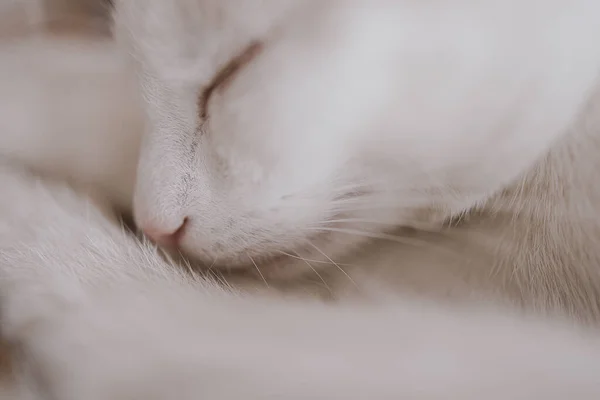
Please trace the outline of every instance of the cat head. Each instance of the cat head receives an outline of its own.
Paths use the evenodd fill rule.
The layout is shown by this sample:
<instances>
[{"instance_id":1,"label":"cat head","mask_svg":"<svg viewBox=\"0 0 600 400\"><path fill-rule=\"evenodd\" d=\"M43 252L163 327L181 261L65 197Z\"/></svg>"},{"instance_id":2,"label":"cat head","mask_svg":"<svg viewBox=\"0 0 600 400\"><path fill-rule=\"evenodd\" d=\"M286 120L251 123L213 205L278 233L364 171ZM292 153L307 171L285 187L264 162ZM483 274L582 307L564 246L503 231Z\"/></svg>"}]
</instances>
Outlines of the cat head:
<instances>
[{"instance_id":1,"label":"cat head","mask_svg":"<svg viewBox=\"0 0 600 400\"><path fill-rule=\"evenodd\" d=\"M445 21L416 7L390 2L209 1L179 0L174 2L117 0L116 26L118 35L136 60L146 104L147 128L139 165L134 209L137 222L147 234L161 244L175 246L189 256L215 266L254 268L270 271L301 270L312 266L302 258L328 264L366 240L400 225L437 226L452 216L466 211L511 182L535 162L564 127L579 104L553 104L563 96L582 96L585 81L564 88L533 74L542 66L544 48L532 38L521 39L534 55L525 62L519 59L520 50L498 15L475 10L470 24L464 24L465 15L448 12ZM549 73L561 73L570 61L563 58ZM541 120L548 107L557 112Z\"/></svg>"}]
</instances>

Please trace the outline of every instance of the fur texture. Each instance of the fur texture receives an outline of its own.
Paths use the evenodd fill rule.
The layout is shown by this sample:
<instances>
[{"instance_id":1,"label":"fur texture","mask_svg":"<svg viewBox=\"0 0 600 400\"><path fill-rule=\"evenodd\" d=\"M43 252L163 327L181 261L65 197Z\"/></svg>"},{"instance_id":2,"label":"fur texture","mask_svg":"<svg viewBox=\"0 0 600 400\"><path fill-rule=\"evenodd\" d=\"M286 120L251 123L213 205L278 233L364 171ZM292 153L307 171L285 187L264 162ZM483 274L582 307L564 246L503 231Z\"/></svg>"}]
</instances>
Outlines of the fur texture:
<instances>
[{"instance_id":1,"label":"fur texture","mask_svg":"<svg viewBox=\"0 0 600 400\"><path fill-rule=\"evenodd\" d=\"M134 57L145 97L147 128L138 169L135 208L136 222L149 232L179 233L179 250L214 267L258 269L268 279L314 275L313 268L334 267L316 274L330 287L349 282L334 264L358 263L364 267L348 274L366 274L435 296L466 297L493 296L539 310L564 312L594 322L600 317L600 255L598 249L598 185L592 172L598 168L598 106L589 102L598 90L600 55L595 39L600 36L600 5L595 0L433 1L242 1L226 2L185 0L176 1L116 1L116 29L119 40ZM359 262L353 253L370 238L387 238L406 243L383 252L368 250ZM420 229L416 237L390 235L400 225ZM236 70L227 65L248 47L254 51Z\"/></svg>"},{"instance_id":2,"label":"fur texture","mask_svg":"<svg viewBox=\"0 0 600 400\"><path fill-rule=\"evenodd\" d=\"M299 301L235 294L206 279L190 276L163 261L153 249L142 244L105 218L93 205L62 185L42 182L25 173L3 166L0 170L0 183L7 191L0 201L0 292L2 296L2 333L19 351L18 399L111 400L140 399L310 399L387 399L563 399L569 396L583 400L597 399L600 389L597 373L600 363L600 342L591 336L568 327L505 314L495 309L454 309L396 299L370 305L346 303L330 306L304 300Z\"/></svg>"},{"instance_id":3,"label":"fur texture","mask_svg":"<svg viewBox=\"0 0 600 400\"><path fill-rule=\"evenodd\" d=\"M0 178L0 284L3 334L15 350L16 378L0 395L12 399L169 399L298 398L530 399L599 398L597 332L580 333L569 323L552 323L538 318L548 310L595 323L599 315L598 238L598 104L594 96L600 56L594 41L600 31L598 5L591 1L467 1L416 3L407 1L239 2L128 0L116 4L119 42L133 55L145 97L145 134L135 199L137 222L169 230L188 217L181 249L214 265L246 265L250 255L270 278L293 275L282 287L259 288L263 295L232 291L206 277L192 276L163 261L152 247L139 242L69 187L2 165ZM1 153L38 170L95 189L118 205L128 207L141 118L129 69L107 42L88 48L54 40L2 44L2 118ZM259 43L252 58L214 90L211 85L214 75L253 42ZM307 299L288 299L269 289L283 289L284 294L323 292L340 300L331 306ZM436 298L468 298L471 304L458 306L423 303L400 291ZM537 317L516 314L498 307L505 299L534 310ZM422 230L393 236L386 226L412 225ZM267 265L279 250L298 258L298 264L279 258L273 268ZM318 270L313 279L296 275L309 266ZM237 289L256 289L246 278ZM316 236L306 231L336 229ZM363 236L381 239L367 246ZM356 299L357 291L374 299Z\"/></svg>"}]
</instances>

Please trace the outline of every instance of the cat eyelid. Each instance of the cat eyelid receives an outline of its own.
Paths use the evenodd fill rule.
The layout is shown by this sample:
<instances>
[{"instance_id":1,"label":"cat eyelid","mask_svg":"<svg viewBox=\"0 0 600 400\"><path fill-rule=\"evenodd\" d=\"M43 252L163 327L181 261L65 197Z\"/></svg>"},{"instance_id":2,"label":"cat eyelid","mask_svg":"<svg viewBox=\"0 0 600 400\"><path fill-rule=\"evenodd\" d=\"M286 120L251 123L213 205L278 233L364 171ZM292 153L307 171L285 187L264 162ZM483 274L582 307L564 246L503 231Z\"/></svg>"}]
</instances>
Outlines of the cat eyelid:
<instances>
[{"instance_id":1,"label":"cat eyelid","mask_svg":"<svg viewBox=\"0 0 600 400\"><path fill-rule=\"evenodd\" d=\"M199 98L199 113L202 121L206 120L208 116L208 104L211 96L215 90L224 88L234 77L240 70L256 57L263 47L261 43L257 42L253 42L238 55L233 58L222 68L218 71L205 90L203 90Z\"/></svg>"}]
</instances>

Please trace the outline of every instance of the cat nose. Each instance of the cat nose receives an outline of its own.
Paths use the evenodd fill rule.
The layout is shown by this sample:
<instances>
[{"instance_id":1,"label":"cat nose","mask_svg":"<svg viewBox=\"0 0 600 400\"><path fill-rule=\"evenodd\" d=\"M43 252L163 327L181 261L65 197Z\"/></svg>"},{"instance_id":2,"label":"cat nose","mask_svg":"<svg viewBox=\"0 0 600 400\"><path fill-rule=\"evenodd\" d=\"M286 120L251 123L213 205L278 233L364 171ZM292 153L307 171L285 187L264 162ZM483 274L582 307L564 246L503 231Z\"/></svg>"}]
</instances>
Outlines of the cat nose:
<instances>
[{"instance_id":1,"label":"cat nose","mask_svg":"<svg viewBox=\"0 0 600 400\"><path fill-rule=\"evenodd\" d=\"M165 226L167 225L162 226L159 224L147 224L142 227L142 232L155 243L158 245L169 248L177 248L185 229L188 219L184 218L180 224L174 227Z\"/></svg>"}]
</instances>

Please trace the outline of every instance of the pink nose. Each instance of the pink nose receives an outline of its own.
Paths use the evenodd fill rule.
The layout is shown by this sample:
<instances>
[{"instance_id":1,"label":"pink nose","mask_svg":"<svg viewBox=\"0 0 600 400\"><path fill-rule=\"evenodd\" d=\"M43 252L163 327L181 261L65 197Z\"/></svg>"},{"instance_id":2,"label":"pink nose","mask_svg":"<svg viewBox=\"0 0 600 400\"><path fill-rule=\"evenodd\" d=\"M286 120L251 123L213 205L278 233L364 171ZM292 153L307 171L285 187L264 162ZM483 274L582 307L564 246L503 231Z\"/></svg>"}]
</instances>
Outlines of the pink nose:
<instances>
[{"instance_id":1,"label":"pink nose","mask_svg":"<svg viewBox=\"0 0 600 400\"><path fill-rule=\"evenodd\" d=\"M173 229L165 226L150 224L143 226L142 229L145 235L158 245L170 248L177 248L185 229L187 222L187 218L185 218L180 225Z\"/></svg>"}]
</instances>

